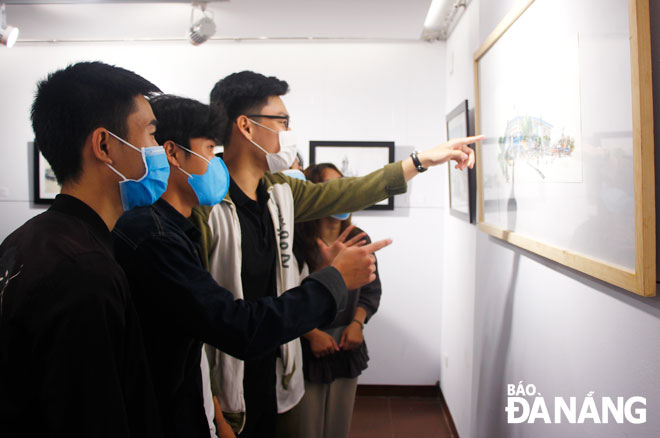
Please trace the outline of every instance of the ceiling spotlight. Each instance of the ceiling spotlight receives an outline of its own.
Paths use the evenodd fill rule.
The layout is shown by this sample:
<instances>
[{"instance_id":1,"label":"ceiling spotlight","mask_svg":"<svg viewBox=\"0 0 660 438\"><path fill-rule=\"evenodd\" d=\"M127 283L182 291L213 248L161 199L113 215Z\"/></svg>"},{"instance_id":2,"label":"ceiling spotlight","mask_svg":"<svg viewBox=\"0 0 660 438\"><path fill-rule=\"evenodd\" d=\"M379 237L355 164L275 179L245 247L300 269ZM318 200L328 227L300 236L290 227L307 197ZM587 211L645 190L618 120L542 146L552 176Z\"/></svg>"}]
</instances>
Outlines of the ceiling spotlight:
<instances>
[{"instance_id":1,"label":"ceiling spotlight","mask_svg":"<svg viewBox=\"0 0 660 438\"><path fill-rule=\"evenodd\" d=\"M188 34L188 37L191 43L196 46L205 42L215 34L216 30L216 26L213 20L213 14L206 10L207 3L193 3L191 12L190 27ZM199 9L203 15L199 20L194 21L194 14L196 9Z\"/></svg>"},{"instance_id":2,"label":"ceiling spotlight","mask_svg":"<svg viewBox=\"0 0 660 438\"><path fill-rule=\"evenodd\" d=\"M19 29L15 27L7 25L7 19L5 7L5 3L0 6L0 44L4 45L10 48L16 43L19 33Z\"/></svg>"}]
</instances>

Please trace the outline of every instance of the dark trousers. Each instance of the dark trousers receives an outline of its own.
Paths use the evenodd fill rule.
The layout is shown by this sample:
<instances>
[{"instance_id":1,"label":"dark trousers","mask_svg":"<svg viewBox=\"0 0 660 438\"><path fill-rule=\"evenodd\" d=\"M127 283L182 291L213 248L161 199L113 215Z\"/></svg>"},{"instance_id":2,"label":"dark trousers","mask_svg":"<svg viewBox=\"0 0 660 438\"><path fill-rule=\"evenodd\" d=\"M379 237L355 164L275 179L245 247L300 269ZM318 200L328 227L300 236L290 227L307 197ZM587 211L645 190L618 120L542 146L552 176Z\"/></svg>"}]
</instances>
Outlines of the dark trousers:
<instances>
[{"instance_id":1,"label":"dark trousers","mask_svg":"<svg viewBox=\"0 0 660 438\"><path fill-rule=\"evenodd\" d=\"M276 382L275 369L277 349L257 359L245 361L244 386L244 391L246 406L246 421L243 431L239 434L239 438L275 438L277 419L277 399L275 387Z\"/></svg>"}]
</instances>

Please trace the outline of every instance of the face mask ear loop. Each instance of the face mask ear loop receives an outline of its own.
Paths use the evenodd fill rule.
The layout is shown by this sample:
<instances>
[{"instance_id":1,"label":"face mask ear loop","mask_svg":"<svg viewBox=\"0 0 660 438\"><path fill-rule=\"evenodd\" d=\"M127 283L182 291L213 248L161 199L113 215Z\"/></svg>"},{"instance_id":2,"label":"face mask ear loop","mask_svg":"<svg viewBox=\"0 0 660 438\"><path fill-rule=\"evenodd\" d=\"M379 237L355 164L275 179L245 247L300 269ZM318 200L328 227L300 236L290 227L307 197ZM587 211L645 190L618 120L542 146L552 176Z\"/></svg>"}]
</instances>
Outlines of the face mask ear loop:
<instances>
[{"instance_id":1,"label":"face mask ear loop","mask_svg":"<svg viewBox=\"0 0 660 438\"><path fill-rule=\"evenodd\" d=\"M207 162L207 165L210 165L210 161L205 158L199 154L195 152L190 149L180 145L177 143L173 143L176 145L180 148L185 150L205 161ZM189 173L180 167L177 168L189 177L192 177L192 174Z\"/></svg>"},{"instance_id":2,"label":"face mask ear loop","mask_svg":"<svg viewBox=\"0 0 660 438\"><path fill-rule=\"evenodd\" d=\"M142 155L142 151L138 148L124 140L120 137L108 130L107 131L107 132L118 140L136 151ZM112 166L106 163L105 164L112 170L124 180L128 180L127 178ZM146 170L147 166L146 168L146 162L144 162L145 167ZM146 177L146 172L145 175ZM143 160L144 161L144 157Z\"/></svg>"},{"instance_id":3,"label":"face mask ear loop","mask_svg":"<svg viewBox=\"0 0 660 438\"><path fill-rule=\"evenodd\" d=\"M124 181L128 179L111 165L107 163L105 163L106 165L107 166L124 180Z\"/></svg>"},{"instance_id":4,"label":"face mask ear loop","mask_svg":"<svg viewBox=\"0 0 660 438\"><path fill-rule=\"evenodd\" d=\"M141 150L133 145L129 143L120 137L108 130L107 131L107 132L121 142L133 149L139 153L141 153Z\"/></svg>"},{"instance_id":5,"label":"face mask ear loop","mask_svg":"<svg viewBox=\"0 0 660 438\"><path fill-rule=\"evenodd\" d=\"M177 146L185 150L203 160L207 162L207 164L210 164L210 161L198 153L195 152L188 148L182 146L176 143L175 143Z\"/></svg>"},{"instance_id":6,"label":"face mask ear loop","mask_svg":"<svg viewBox=\"0 0 660 438\"><path fill-rule=\"evenodd\" d=\"M180 167L178 167L178 169L190 178L191 176L192 178L192 174L191 174L184 170Z\"/></svg>"},{"instance_id":7,"label":"face mask ear loop","mask_svg":"<svg viewBox=\"0 0 660 438\"><path fill-rule=\"evenodd\" d=\"M269 154L265 149L260 146L255 142L253 140L249 140L249 141L263 152L267 155Z\"/></svg>"},{"instance_id":8,"label":"face mask ear loop","mask_svg":"<svg viewBox=\"0 0 660 438\"><path fill-rule=\"evenodd\" d=\"M275 130L259 123L253 120L248 118L249 121L259 126L272 132L276 134L279 132Z\"/></svg>"}]
</instances>

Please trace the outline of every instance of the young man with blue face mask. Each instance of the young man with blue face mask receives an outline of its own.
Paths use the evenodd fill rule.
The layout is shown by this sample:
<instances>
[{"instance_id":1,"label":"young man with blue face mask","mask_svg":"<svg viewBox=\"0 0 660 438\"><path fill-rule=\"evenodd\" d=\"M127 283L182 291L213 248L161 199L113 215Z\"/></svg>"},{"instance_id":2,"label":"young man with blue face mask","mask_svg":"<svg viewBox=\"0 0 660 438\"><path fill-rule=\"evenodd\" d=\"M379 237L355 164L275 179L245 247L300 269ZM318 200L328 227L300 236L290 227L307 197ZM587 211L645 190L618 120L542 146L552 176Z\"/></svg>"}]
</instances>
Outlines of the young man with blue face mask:
<instances>
[{"instance_id":1,"label":"young man with blue face mask","mask_svg":"<svg viewBox=\"0 0 660 438\"><path fill-rule=\"evenodd\" d=\"M39 83L32 109L32 124L39 149L51 166L62 188L51 207L16 230L0 245L0 437L78 436L93 437L161 437L162 431L142 339L142 333L124 273L113 257L110 231L124 209L150 203L164 192L169 169L163 169L164 150L158 147L153 135L156 122L146 96L159 92L158 88L143 78L127 70L96 62L76 64L53 73Z\"/></svg>"},{"instance_id":2,"label":"young man with blue face mask","mask_svg":"<svg viewBox=\"0 0 660 438\"><path fill-rule=\"evenodd\" d=\"M346 301L347 287L373 281L374 259L370 253L387 244L383 242L360 248L349 248L340 253L330 267L311 276L304 282L276 299L270 298L248 303L234 298L232 293L216 283L205 268L200 231L188 220L194 207L200 204L214 205L224 198L229 186L229 175L222 161L214 156L215 138L224 128L222 114L212 111L208 106L194 100L164 94L150 101L160 124L155 138L165 147L170 166L168 189L154 205L131 210L120 218L114 231L116 258L126 272L144 331L145 343L166 434L172 437L209 437L209 426L202 393L205 375L200 371L202 341L241 359L257 357L317 326L329 324ZM218 415L217 421L221 438L232 433ZM228 258L224 261L227 271L234 271L235 259ZM250 262L258 266L265 261L256 255Z\"/></svg>"},{"instance_id":3,"label":"young man with blue face mask","mask_svg":"<svg viewBox=\"0 0 660 438\"><path fill-rule=\"evenodd\" d=\"M224 156L231 178L229 194L217 207L196 209L193 217L209 242L204 251L209 253L209 269L214 278L222 285L233 291L238 299L254 300L266 296L275 296L298 283L301 277L293 253L294 223L363 209L385 198L406 192L407 181L428 167L454 160L459 168L472 167L475 154L466 146L479 138L460 139L417 154L406 160L392 164L363 178L345 178L321 185L306 183L279 173L293 164L296 152L295 136L289 125L289 113L280 96L288 93L288 84L284 81L249 71L229 75L216 83L211 93L211 105L227 113L229 127L223 140ZM245 423L241 422L236 429L244 437L266 438L275 435L277 414L289 411L300 401L304 392L300 344L297 340L256 360L242 362L219 351L211 353L212 375L216 385L226 389L219 394L223 410L243 414ZM270 262L255 265L249 261L257 254L268 254L262 258ZM229 257L236 260L235 271L229 272L223 262ZM243 388L231 383L244 381Z\"/></svg>"}]
</instances>

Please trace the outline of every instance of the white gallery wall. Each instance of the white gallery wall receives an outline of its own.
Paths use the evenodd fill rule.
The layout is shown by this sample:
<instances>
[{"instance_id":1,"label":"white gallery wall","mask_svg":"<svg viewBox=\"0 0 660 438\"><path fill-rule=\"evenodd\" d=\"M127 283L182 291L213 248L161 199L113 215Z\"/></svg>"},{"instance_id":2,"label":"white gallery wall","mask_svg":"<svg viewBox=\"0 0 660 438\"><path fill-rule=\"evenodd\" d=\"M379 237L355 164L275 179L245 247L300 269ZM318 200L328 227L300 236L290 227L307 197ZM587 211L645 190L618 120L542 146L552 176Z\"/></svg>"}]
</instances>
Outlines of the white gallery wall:
<instances>
[{"instance_id":1,"label":"white gallery wall","mask_svg":"<svg viewBox=\"0 0 660 438\"><path fill-rule=\"evenodd\" d=\"M13 49L0 48L0 94L3 103L0 114L0 241L28 218L44 210L32 205L28 169L28 143L33 137L29 120L29 112L37 81L49 72L80 60L100 60L133 70L157 84L164 92L188 96L208 103L208 94L217 80L233 72L248 69L288 80L292 91L283 98L291 114L292 127L297 133L301 152L307 162L309 140L395 141L397 159L406 157L414 148L425 149L444 141L445 86L444 43L406 42L210 42L198 47L183 42L71 43L19 43ZM375 239L392 237L395 243L379 255L383 294L380 311L367 326L366 335L371 359L370 366L361 379L361 383L433 385L438 379L440 328L439 314L443 266L444 198L447 168L443 166L418 177L410 185L408 194L396 198L394 212L358 213L353 220Z\"/></svg>"},{"instance_id":2,"label":"white gallery wall","mask_svg":"<svg viewBox=\"0 0 660 438\"><path fill-rule=\"evenodd\" d=\"M465 221L446 215L444 232L444 269L441 312L441 352L448 359L441 364L441 387L461 437L660 437L660 375L657 370L660 359L660 298L642 298L568 269L490 237ZM550 405L554 397L577 397L578 410L589 391L595 391L594 398L643 396L647 401L647 420L645 424L594 424L589 420L583 424L545 424L539 419L533 424L508 424L505 409L507 398L507 385L521 382L534 384ZM464 99L468 99L470 110L474 107L473 54L514 4L516 0L473 0L446 45L446 110L450 110ZM653 22L657 25L660 20L656 15ZM660 67L656 58L654 68Z\"/></svg>"},{"instance_id":3,"label":"white gallery wall","mask_svg":"<svg viewBox=\"0 0 660 438\"><path fill-rule=\"evenodd\" d=\"M439 380L460 437L660 437L660 373L660 298L642 298L577 273L489 237L466 222L448 214L446 165L421 175L411 182L408 194L396 198L394 212L357 213L353 220L374 238L393 237L395 244L378 255L384 293L379 312L365 329L371 362L360 383L431 385ZM516 0L472 0L447 43L411 42L209 42L197 48L185 43L20 43L9 51L0 47L0 95L3 105L0 111L0 238L43 209L30 205L27 142L32 139L29 110L37 80L71 62L96 59L127 67L150 79L166 91L208 101L208 93L218 78L247 68L288 80L292 90L285 98L304 158L308 159L308 140L395 140L397 160L406 157L413 148L425 149L445 140L444 115L466 98L474 109L473 54L513 5ZM506 384L533 383L543 395L584 398L592 390L596 396L625 397L640 395L647 398L647 423L639 425L546 424L508 425L505 420Z\"/></svg>"}]
</instances>

